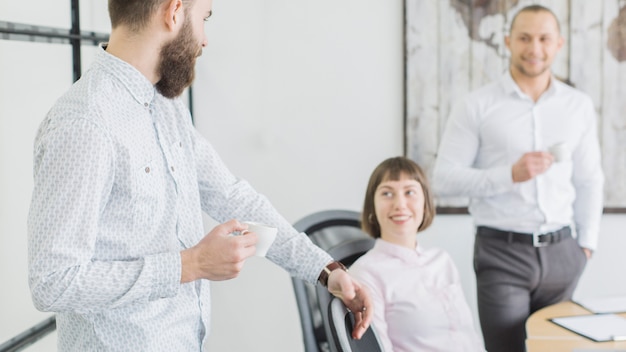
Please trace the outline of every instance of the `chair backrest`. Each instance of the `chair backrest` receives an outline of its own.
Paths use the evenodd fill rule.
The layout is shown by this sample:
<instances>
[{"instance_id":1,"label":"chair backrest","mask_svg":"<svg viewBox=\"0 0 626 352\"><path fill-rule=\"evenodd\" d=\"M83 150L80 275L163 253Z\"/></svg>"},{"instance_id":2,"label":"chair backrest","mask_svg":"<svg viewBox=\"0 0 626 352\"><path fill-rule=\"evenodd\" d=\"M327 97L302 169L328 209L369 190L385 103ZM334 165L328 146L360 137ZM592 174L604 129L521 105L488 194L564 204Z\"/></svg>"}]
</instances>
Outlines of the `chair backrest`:
<instances>
[{"instance_id":1,"label":"chair backrest","mask_svg":"<svg viewBox=\"0 0 626 352\"><path fill-rule=\"evenodd\" d=\"M333 258L342 262L348 268L363 254L373 247L375 240L370 237L365 238L358 238L348 239L344 242L336 245L328 250L328 252ZM327 339L330 339L331 332L330 319L328 316L328 307L334 297L328 292L327 288L320 285L315 286L317 297L317 303L319 308L320 306L322 322ZM337 352L330 343L330 352Z\"/></svg>"},{"instance_id":2,"label":"chair backrest","mask_svg":"<svg viewBox=\"0 0 626 352\"><path fill-rule=\"evenodd\" d=\"M359 257L373 246L374 240L366 234L360 230L360 214L354 211L342 210L328 210L312 214L296 222L294 226L298 231L306 233L313 242L321 248L327 251L335 260L339 260L348 267ZM332 297L325 288L319 285L314 286L294 277L292 282L300 316L305 350L307 352L318 352L331 351L328 340L329 327L328 322L328 305Z\"/></svg>"},{"instance_id":3,"label":"chair backrest","mask_svg":"<svg viewBox=\"0 0 626 352\"><path fill-rule=\"evenodd\" d=\"M370 326L359 340L352 339L352 332L355 321L353 313L348 310L340 299L333 298L328 307L329 326L331 327L330 340L331 349L340 352L382 352L383 348L376 334L374 327Z\"/></svg>"}]
</instances>

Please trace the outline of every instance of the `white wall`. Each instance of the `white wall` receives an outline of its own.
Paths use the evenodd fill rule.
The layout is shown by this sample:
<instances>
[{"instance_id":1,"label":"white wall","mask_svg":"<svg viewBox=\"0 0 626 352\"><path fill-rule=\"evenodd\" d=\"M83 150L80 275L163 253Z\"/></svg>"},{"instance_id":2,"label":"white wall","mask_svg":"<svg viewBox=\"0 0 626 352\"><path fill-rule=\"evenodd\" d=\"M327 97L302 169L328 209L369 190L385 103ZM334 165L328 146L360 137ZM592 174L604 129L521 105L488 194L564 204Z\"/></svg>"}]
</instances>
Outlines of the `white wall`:
<instances>
[{"instance_id":1,"label":"white wall","mask_svg":"<svg viewBox=\"0 0 626 352\"><path fill-rule=\"evenodd\" d=\"M267 194L288 219L295 220L311 212L330 207L358 207L368 174L379 161L386 157L402 153L402 74L402 8L400 2L386 2L353 0L323 1L238 0L214 2L214 16L207 25L209 44L198 64L198 77L195 86L195 114L197 128L210 139L234 172L250 181L260 191Z\"/></svg>"},{"instance_id":2,"label":"white wall","mask_svg":"<svg viewBox=\"0 0 626 352\"><path fill-rule=\"evenodd\" d=\"M374 166L384 159L402 153L402 74L402 1L345 0L308 2L301 0L214 0L214 16L206 26L210 44L200 59L195 87L195 115L197 128L211 140L231 169L269 197L289 221L293 222L315 211L336 208L359 210L367 179ZM33 310L26 281L25 219L31 190L31 151L35 128L53 102L69 84L71 77L69 55L60 48L50 49L43 44L0 41L0 281L0 342L49 315ZM208 350L233 352L256 351L303 352L298 315L289 277L283 270L262 258L251 258L239 279L213 284L213 328ZM576 294L588 296L626 292L626 285L608 275L617 261L626 262L621 253L626 241L622 234L626 224L626 215L604 216L601 248L587 269ZM450 251L460 270L470 305L475 312L474 278L471 266L472 238L471 219L467 216L438 216L431 229L419 237L425 244L442 247ZM42 19L25 16L30 2L25 2L21 11L9 10L8 4L0 3L0 20L23 22L41 21L44 25L67 26L69 8L64 2L56 12L51 8ZM96 30L103 31L103 7L89 9L84 5L83 21L92 21ZM54 338L49 338L29 350L54 351Z\"/></svg>"}]
</instances>

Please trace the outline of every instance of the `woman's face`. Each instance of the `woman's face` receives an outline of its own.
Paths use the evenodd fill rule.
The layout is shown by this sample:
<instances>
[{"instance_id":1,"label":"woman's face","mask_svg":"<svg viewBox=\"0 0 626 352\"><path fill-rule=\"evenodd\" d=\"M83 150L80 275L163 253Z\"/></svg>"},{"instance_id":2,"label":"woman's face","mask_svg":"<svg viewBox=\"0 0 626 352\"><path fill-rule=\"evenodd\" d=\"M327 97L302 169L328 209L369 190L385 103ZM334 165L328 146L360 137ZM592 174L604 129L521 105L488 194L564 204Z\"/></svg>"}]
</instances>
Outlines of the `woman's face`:
<instances>
[{"instance_id":1,"label":"woman's face","mask_svg":"<svg viewBox=\"0 0 626 352\"><path fill-rule=\"evenodd\" d=\"M377 188L374 197L374 204L376 216L380 226L382 239L397 244L406 246L410 248L415 248L415 236L419 227L423 220L425 203L424 194L421 184L403 174L398 181L384 180Z\"/></svg>"}]
</instances>

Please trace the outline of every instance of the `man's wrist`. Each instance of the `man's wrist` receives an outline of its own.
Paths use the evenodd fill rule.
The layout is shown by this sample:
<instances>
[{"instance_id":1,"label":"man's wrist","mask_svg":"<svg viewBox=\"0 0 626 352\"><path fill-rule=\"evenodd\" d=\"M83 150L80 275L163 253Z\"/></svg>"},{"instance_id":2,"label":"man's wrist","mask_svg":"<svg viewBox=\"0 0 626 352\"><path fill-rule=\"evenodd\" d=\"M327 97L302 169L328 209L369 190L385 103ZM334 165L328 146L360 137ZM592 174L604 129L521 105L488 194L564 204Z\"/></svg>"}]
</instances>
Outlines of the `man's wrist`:
<instances>
[{"instance_id":1,"label":"man's wrist","mask_svg":"<svg viewBox=\"0 0 626 352\"><path fill-rule=\"evenodd\" d=\"M587 259L591 259L591 258L593 254L593 250L590 249L585 247L582 247L582 249L585 254L587 258Z\"/></svg>"},{"instance_id":2,"label":"man's wrist","mask_svg":"<svg viewBox=\"0 0 626 352\"><path fill-rule=\"evenodd\" d=\"M342 270L347 272L347 269L341 262L337 261L333 261L324 267L318 278L318 280L322 286L327 287L328 287L328 280L331 272L338 269Z\"/></svg>"}]
</instances>

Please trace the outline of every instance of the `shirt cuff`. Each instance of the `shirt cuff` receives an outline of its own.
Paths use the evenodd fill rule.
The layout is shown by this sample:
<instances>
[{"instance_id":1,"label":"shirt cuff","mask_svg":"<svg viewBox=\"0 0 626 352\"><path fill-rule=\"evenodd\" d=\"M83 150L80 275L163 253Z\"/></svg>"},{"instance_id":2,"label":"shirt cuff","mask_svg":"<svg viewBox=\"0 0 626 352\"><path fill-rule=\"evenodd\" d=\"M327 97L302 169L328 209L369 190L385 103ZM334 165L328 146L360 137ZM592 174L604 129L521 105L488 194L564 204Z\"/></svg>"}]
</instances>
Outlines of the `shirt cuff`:
<instances>
[{"instance_id":1,"label":"shirt cuff","mask_svg":"<svg viewBox=\"0 0 626 352\"><path fill-rule=\"evenodd\" d=\"M597 247L597 236L592 236L585 234L580 234L580 232L577 236L577 241L580 247L582 248L586 248L592 251L595 251Z\"/></svg>"},{"instance_id":2,"label":"shirt cuff","mask_svg":"<svg viewBox=\"0 0 626 352\"><path fill-rule=\"evenodd\" d=\"M182 266L180 254L179 252L173 252L171 253L163 253L145 257L145 261L146 269L153 273L152 278L150 300L172 297L176 295L180 287L180 282Z\"/></svg>"}]
</instances>

